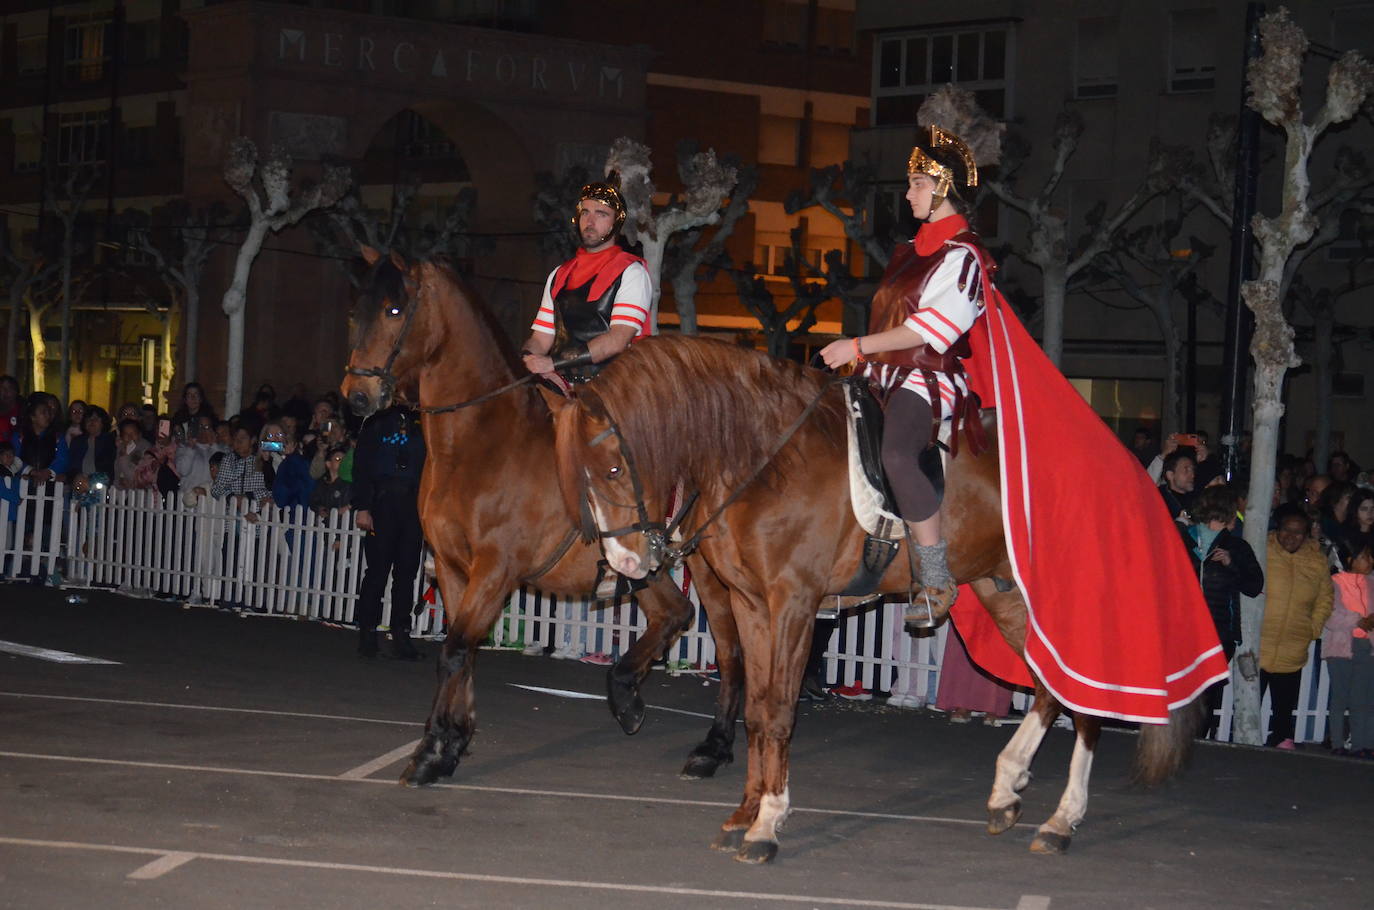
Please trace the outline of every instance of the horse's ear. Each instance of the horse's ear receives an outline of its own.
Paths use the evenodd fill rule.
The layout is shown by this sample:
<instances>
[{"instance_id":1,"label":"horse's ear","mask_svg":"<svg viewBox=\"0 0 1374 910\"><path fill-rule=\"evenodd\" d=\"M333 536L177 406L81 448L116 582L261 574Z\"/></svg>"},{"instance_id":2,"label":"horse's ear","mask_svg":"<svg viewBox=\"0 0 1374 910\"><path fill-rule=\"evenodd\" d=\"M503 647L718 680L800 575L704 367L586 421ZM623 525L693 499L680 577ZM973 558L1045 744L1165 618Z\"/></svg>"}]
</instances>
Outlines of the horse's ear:
<instances>
[{"instance_id":1,"label":"horse's ear","mask_svg":"<svg viewBox=\"0 0 1374 910\"><path fill-rule=\"evenodd\" d=\"M407 272L408 267L404 258L399 252L393 249L390 253L390 259L392 263L397 269L403 273Z\"/></svg>"},{"instance_id":2,"label":"horse's ear","mask_svg":"<svg viewBox=\"0 0 1374 910\"><path fill-rule=\"evenodd\" d=\"M364 243L359 244L360 253L369 267L375 266L382 257L381 253L371 246Z\"/></svg>"},{"instance_id":3,"label":"horse's ear","mask_svg":"<svg viewBox=\"0 0 1374 910\"><path fill-rule=\"evenodd\" d=\"M541 383L536 386L538 391L555 417L560 413L562 409L573 404L573 401L557 391L551 388L546 384Z\"/></svg>"}]
</instances>

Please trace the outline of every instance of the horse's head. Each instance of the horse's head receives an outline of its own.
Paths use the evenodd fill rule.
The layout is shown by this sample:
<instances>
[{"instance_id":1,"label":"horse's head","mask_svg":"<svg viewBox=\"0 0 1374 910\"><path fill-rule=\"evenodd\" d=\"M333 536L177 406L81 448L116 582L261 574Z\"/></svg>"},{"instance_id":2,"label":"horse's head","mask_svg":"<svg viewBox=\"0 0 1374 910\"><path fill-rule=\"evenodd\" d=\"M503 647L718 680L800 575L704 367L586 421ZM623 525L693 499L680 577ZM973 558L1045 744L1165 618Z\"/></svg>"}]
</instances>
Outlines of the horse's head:
<instances>
[{"instance_id":1,"label":"horse's head","mask_svg":"<svg viewBox=\"0 0 1374 910\"><path fill-rule=\"evenodd\" d=\"M390 405L396 396L415 401L418 385L417 376L426 334L417 323L423 318L419 311L424 297L420 264L407 264L402 256L394 251L387 256L364 244L360 251L369 268L355 305L352 333L352 349L340 392L355 413L366 416Z\"/></svg>"},{"instance_id":2,"label":"horse's head","mask_svg":"<svg viewBox=\"0 0 1374 910\"><path fill-rule=\"evenodd\" d=\"M575 400L546 389L540 389L555 416L557 464L561 486L569 516L589 540L600 538L604 554L611 569L628 578L642 578L662 565L668 549L662 519L667 503L662 491L644 485L653 481L644 474L631 445L594 392L584 386Z\"/></svg>"}]
</instances>

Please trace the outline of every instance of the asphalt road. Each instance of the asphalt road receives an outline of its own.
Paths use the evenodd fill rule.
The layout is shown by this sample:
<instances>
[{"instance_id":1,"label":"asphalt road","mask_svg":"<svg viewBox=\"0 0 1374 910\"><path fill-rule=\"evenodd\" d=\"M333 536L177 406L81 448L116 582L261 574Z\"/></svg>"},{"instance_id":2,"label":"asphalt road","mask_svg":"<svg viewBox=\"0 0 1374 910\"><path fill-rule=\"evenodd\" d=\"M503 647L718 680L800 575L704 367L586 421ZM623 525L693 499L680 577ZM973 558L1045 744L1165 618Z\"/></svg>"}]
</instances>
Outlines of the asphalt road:
<instances>
[{"instance_id":1,"label":"asphalt road","mask_svg":"<svg viewBox=\"0 0 1374 910\"><path fill-rule=\"evenodd\" d=\"M1203 744L1184 779L1157 791L1139 791L1125 781L1134 735L1107 730L1097 753L1089 814L1066 857L1042 857L1026 850L1036 825L1052 812L1067 774L1071 734L1053 729L1037 759L1021 826L996 839L985 834L983 811L995 759L1009 729L951 725L935 714L844 703L802 707L793 749L791 792L794 808L775 864L751 868L706 848L744 785L742 729L738 763L705 782L682 782L677 770L706 727L715 688L694 677L653 674L644 693L653 707L640 734L624 737L601 703L603 669L487 651L478 663L479 732L452 783L415 792L393 783L432 700L433 665L358 661L352 633L309 623L257 618L93 594L88 605L68 605L56 590L0 584L0 907L31 908L603 908L947 907L952 908L1365 908L1374 903L1368 836L1374 816L1374 762ZM114 661L76 665L14 654L13 643ZM594 696L575 698L519 687L532 686Z\"/></svg>"}]
</instances>

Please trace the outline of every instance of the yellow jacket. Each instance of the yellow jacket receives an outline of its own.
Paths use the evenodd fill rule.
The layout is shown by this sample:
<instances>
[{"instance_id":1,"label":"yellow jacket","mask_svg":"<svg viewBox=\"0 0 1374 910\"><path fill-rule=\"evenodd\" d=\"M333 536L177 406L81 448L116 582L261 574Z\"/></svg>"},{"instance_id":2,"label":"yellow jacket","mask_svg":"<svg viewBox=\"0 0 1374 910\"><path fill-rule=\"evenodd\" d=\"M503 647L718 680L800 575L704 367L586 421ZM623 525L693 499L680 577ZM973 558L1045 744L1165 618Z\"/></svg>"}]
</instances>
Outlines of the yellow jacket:
<instances>
[{"instance_id":1,"label":"yellow jacket","mask_svg":"<svg viewBox=\"0 0 1374 910\"><path fill-rule=\"evenodd\" d=\"M1311 641L1321 638L1324 626L1332 611L1333 591L1329 563L1314 540L1309 540L1295 553L1289 553L1277 541L1275 533L1270 533L1268 540L1265 579L1265 606L1260 645L1260 665L1263 670L1276 673L1299 672L1306 664Z\"/></svg>"}]
</instances>

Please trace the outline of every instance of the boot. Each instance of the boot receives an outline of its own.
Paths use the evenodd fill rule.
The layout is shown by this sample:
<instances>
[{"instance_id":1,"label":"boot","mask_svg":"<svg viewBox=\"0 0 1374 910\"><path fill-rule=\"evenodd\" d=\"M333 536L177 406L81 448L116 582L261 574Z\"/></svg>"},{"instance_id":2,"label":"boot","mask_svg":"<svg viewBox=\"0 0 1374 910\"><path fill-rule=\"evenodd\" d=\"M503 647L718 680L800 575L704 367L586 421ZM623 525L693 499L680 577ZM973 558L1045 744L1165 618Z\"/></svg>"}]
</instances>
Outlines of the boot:
<instances>
[{"instance_id":1,"label":"boot","mask_svg":"<svg viewBox=\"0 0 1374 910\"><path fill-rule=\"evenodd\" d=\"M401 661L416 661L421 660L423 656L414 646L407 632L393 632L381 652L381 656L387 659Z\"/></svg>"},{"instance_id":2,"label":"boot","mask_svg":"<svg viewBox=\"0 0 1374 910\"><path fill-rule=\"evenodd\" d=\"M360 629L357 650L358 657L364 659L371 659L376 657L378 653L377 635L375 630L364 630Z\"/></svg>"},{"instance_id":3,"label":"boot","mask_svg":"<svg viewBox=\"0 0 1374 910\"><path fill-rule=\"evenodd\" d=\"M915 544L913 548L919 564L920 590L908 606L904 617L907 631L912 632L933 628L947 616L958 595L958 586L947 565L947 544L944 540L934 545L923 545Z\"/></svg>"}]
</instances>

